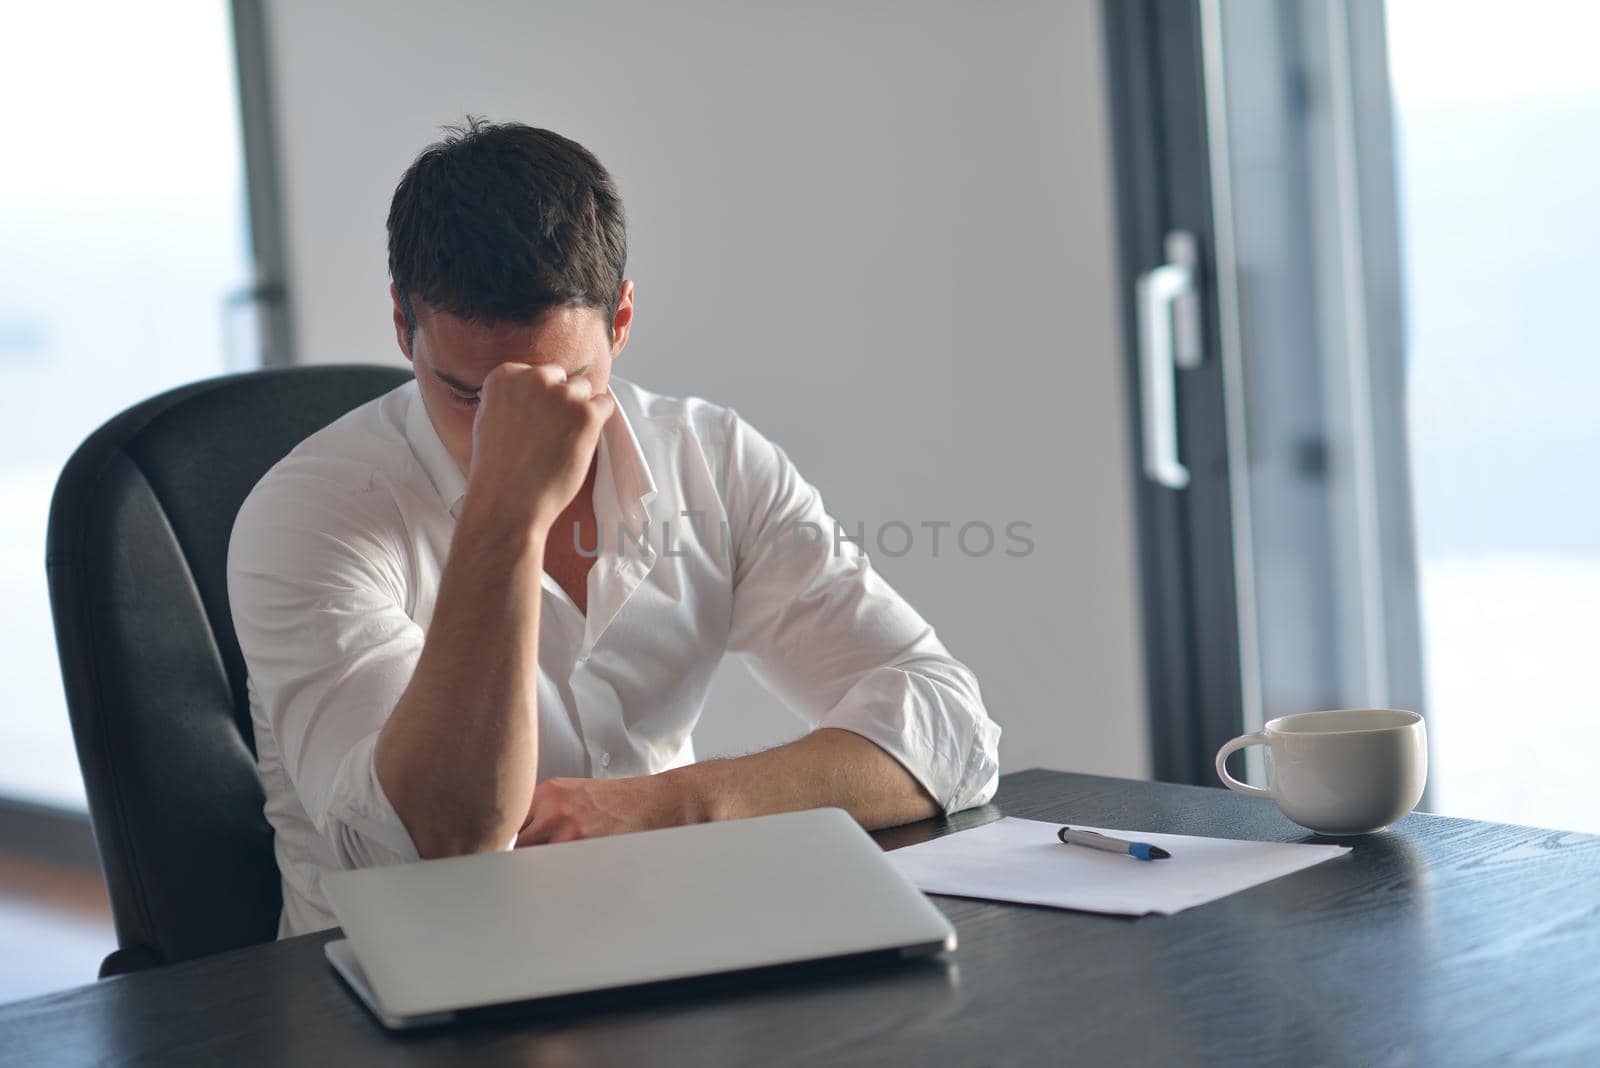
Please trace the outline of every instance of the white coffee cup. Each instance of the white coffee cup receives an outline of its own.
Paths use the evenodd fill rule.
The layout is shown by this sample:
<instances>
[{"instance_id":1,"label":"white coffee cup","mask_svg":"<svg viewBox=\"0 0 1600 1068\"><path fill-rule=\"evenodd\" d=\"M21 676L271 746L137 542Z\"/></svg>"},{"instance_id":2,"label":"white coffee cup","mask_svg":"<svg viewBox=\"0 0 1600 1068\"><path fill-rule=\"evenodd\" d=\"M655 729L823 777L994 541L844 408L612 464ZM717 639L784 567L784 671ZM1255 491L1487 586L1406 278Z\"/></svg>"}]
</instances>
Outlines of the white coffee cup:
<instances>
[{"instance_id":1,"label":"white coffee cup","mask_svg":"<svg viewBox=\"0 0 1600 1068\"><path fill-rule=\"evenodd\" d=\"M1391 709L1347 709L1286 715L1267 722L1263 730L1235 738L1219 749L1215 763L1218 775L1228 788L1247 795L1271 798L1291 821L1324 835L1356 835L1379 831L1408 814L1421 799L1427 775L1427 742L1423 718L1415 712ZM1259 788L1237 780L1228 773L1225 762L1231 753L1257 743L1268 747L1268 788Z\"/></svg>"}]
</instances>

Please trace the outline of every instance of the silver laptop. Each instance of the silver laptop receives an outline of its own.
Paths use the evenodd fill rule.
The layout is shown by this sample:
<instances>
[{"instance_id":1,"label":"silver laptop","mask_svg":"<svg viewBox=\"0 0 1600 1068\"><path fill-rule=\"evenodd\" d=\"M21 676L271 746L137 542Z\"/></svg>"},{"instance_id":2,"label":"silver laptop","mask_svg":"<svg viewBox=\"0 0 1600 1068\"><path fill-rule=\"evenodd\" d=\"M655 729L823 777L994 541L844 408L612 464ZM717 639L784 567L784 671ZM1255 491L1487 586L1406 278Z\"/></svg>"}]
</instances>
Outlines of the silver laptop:
<instances>
[{"instance_id":1,"label":"silver laptop","mask_svg":"<svg viewBox=\"0 0 1600 1068\"><path fill-rule=\"evenodd\" d=\"M923 955L956 948L956 933L943 916L884 856L879 846L840 808L824 808L396 866L328 873L321 886L347 937L326 944L328 960L386 1027L403 1028L444 1023L462 1010L669 980L861 954Z\"/></svg>"}]
</instances>

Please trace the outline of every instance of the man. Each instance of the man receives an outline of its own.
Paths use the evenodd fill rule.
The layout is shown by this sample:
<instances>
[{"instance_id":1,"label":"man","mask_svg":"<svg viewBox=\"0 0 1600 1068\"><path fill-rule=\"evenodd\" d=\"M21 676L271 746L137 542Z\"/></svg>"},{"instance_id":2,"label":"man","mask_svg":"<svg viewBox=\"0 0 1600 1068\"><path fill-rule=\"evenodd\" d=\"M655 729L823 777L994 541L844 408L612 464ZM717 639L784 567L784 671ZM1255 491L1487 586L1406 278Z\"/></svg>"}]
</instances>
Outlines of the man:
<instances>
[{"instance_id":1,"label":"man","mask_svg":"<svg viewBox=\"0 0 1600 1068\"><path fill-rule=\"evenodd\" d=\"M543 129L473 122L422 153L400 181L387 218L394 331L415 378L312 435L265 475L241 507L230 545L228 580L234 622L247 665L257 753L285 896L280 937L335 925L317 882L326 870L493 850L826 805L839 805L870 830L986 802L996 789L998 727L987 717L973 673L951 657L928 624L881 579L782 452L726 406L653 393L611 374L635 322L622 205L609 174L584 147ZM754 755L696 762L691 740L714 670L727 651L743 656L761 680L815 728L798 740Z\"/></svg>"}]
</instances>

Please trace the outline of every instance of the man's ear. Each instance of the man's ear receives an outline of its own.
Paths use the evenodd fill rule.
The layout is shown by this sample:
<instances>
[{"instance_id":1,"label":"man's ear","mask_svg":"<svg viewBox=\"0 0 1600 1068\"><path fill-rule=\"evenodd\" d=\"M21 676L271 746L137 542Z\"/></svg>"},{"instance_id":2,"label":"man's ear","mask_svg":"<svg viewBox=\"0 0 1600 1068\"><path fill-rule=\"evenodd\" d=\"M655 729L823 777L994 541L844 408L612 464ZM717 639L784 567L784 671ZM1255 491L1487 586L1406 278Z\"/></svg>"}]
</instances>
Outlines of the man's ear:
<instances>
[{"instance_id":1,"label":"man's ear","mask_svg":"<svg viewBox=\"0 0 1600 1068\"><path fill-rule=\"evenodd\" d=\"M624 279L619 290L619 299L612 325L612 360L616 359L621 353L629 338L634 315L634 283L628 279Z\"/></svg>"},{"instance_id":2,"label":"man's ear","mask_svg":"<svg viewBox=\"0 0 1600 1068\"><path fill-rule=\"evenodd\" d=\"M408 361L412 361L410 334L398 288L395 284L391 283L390 288L392 303L392 314L398 346Z\"/></svg>"}]
</instances>

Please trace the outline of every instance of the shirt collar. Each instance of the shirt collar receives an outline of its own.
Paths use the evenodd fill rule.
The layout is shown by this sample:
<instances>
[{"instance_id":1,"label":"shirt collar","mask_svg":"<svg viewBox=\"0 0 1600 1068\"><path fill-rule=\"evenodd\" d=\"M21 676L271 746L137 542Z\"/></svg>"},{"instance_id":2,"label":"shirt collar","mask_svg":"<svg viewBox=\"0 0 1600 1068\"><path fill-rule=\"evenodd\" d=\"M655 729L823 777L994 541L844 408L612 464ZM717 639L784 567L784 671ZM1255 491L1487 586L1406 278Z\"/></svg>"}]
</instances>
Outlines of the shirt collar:
<instances>
[{"instance_id":1,"label":"shirt collar","mask_svg":"<svg viewBox=\"0 0 1600 1068\"><path fill-rule=\"evenodd\" d=\"M599 466L597 477L603 472L609 472L618 506L624 516L636 522L642 522L646 514L645 506L656 496L657 488L632 424L616 386L625 384L613 376L611 392L616 402L614 412L602 429L598 446Z\"/></svg>"},{"instance_id":2,"label":"shirt collar","mask_svg":"<svg viewBox=\"0 0 1600 1068\"><path fill-rule=\"evenodd\" d=\"M656 495L657 489L636 434L619 398L613 415L602 429L598 447L597 487L606 481L614 488L617 504L622 515L633 521L642 521L645 514L644 506ZM439 437L428 415L415 379L409 385L411 396L405 424L405 436L418 462L428 476L452 517L458 519L468 480Z\"/></svg>"},{"instance_id":3,"label":"shirt collar","mask_svg":"<svg viewBox=\"0 0 1600 1068\"><path fill-rule=\"evenodd\" d=\"M428 415L417 383L414 378L409 385L411 396L405 424L405 435L417 461L428 476L452 517L456 517L468 486L466 477L439 437Z\"/></svg>"}]
</instances>

